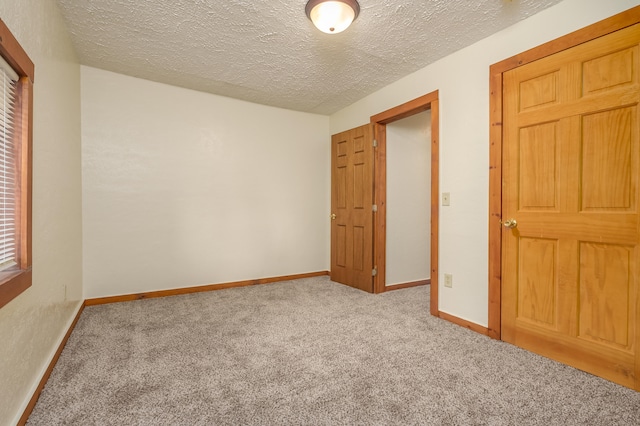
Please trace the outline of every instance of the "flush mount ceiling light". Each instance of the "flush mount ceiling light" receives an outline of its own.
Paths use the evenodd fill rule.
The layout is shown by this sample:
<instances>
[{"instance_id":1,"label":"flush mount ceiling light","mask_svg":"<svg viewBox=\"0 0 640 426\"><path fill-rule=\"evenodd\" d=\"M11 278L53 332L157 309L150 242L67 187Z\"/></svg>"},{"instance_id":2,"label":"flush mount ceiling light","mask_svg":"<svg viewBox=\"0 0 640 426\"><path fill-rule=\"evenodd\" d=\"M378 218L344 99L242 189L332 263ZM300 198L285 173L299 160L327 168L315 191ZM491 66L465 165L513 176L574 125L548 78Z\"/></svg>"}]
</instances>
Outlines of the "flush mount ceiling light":
<instances>
[{"instance_id":1,"label":"flush mount ceiling light","mask_svg":"<svg viewBox=\"0 0 640 426\"><path fill-rule=\"evenodd\" d=\"M344 31L357 17L360 10L360 6L356 0L309 0L305 9L306 13L309 18L319 30L329 34L335 34Z\"/></svg>"}]
</instances>

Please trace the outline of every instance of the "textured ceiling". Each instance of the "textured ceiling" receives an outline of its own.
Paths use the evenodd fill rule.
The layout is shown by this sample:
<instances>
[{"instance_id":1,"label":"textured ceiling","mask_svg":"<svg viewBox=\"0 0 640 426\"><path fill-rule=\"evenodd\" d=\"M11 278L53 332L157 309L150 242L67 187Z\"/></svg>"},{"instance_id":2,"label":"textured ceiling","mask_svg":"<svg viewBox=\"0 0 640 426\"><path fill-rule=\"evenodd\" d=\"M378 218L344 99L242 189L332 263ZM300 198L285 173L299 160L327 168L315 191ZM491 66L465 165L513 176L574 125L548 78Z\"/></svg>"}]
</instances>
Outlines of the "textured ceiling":
<instances>
[{"instance_id":1,"label":"textured ceiling","mask_svg":"<svg viewBox=\"0 0 640 426\"><path fill-rule=\"evenodd\" d=\"M277 107L323 114L330 114L395 81L453 52L471 44L561 1L555 0L360 0L361 13L349 29L340 34L328 35L317 30L304 14L306 0L57 0L82 64L146 79Z\"/></svg>"}]
</instances>

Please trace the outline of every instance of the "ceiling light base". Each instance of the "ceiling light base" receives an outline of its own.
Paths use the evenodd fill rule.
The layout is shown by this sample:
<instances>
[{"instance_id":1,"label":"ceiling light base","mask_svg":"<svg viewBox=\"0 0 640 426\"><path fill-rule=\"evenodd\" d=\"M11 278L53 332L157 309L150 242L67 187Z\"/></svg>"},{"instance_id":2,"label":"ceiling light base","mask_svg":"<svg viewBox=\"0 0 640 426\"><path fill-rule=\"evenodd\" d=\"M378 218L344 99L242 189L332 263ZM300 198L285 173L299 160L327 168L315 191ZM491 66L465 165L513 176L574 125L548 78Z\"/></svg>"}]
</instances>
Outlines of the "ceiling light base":
<instances>
[{"instance_id":1,"label":"ceiling light base","mask_svg":"<svg viewBox=\"0 0 640 426\"><path fill-rule=\"evenodd\" d=\"M320 31L330 34L335 34L344 31L358 17L360 10L359 3L355 0L309 0L305 8L305 11L308 17Z\"/></svg>"}]
</instances>

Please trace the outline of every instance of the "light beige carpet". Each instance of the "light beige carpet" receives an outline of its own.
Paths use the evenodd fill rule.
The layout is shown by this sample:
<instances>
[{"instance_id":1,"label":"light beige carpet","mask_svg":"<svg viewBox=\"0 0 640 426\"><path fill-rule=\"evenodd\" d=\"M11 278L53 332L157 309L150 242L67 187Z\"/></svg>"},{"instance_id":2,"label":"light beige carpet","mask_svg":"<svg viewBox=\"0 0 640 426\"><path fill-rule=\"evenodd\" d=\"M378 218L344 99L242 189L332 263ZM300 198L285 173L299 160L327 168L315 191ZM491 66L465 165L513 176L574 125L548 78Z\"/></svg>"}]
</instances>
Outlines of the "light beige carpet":
<instances>
[{"instance_id":1,"label":"light beige carpet","mask_svg":"<svg viewBox=\"0 0 640 426\"><path fill-rule=\"evenodd\" d=\"M428 286L372 295L331 282L327 277L86 308L30 418L30 425L531 425L640 425L640 394L636 392L430 316Z\"/></svg>"}]
</instances>

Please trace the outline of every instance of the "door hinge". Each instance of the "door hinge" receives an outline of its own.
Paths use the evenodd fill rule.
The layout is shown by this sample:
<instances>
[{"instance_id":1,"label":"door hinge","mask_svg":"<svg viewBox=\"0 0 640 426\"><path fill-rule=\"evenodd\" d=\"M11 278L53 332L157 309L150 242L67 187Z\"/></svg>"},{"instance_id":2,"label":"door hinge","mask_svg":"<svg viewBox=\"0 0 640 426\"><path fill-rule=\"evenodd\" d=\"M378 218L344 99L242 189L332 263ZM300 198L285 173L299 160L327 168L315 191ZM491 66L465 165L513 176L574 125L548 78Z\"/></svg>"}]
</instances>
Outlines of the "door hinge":
<instances>
[{"instance_id":1,"label":"door hinge","mask_svg":"<svg viewBox=\"0 0 640 426\"><path fill-rule=\"evenodd\" d=\"M377 276L377 267L374 267L372 270L372 275L373 277Z\"/></svg>"},{"instance_id":2,"label":"door hinge","mask_svg":"<svg viewBox=\"0 0 640 426\"><path fill-rule=\"evenodd\" d=\"M373 212L377 212L378 211L378 207L377 204L373 204L372 206L372 210Z\"/></svg>"},{"instance_id":3,"label":"door hinge","mask_svg":"<svg viewBox=\"0 0 640 426\"><path fill-rule=\"evenodd\" d=\"M378 143L376 139L373 139L373 147L378 147Z\"/></svg>"}]
</instances>

